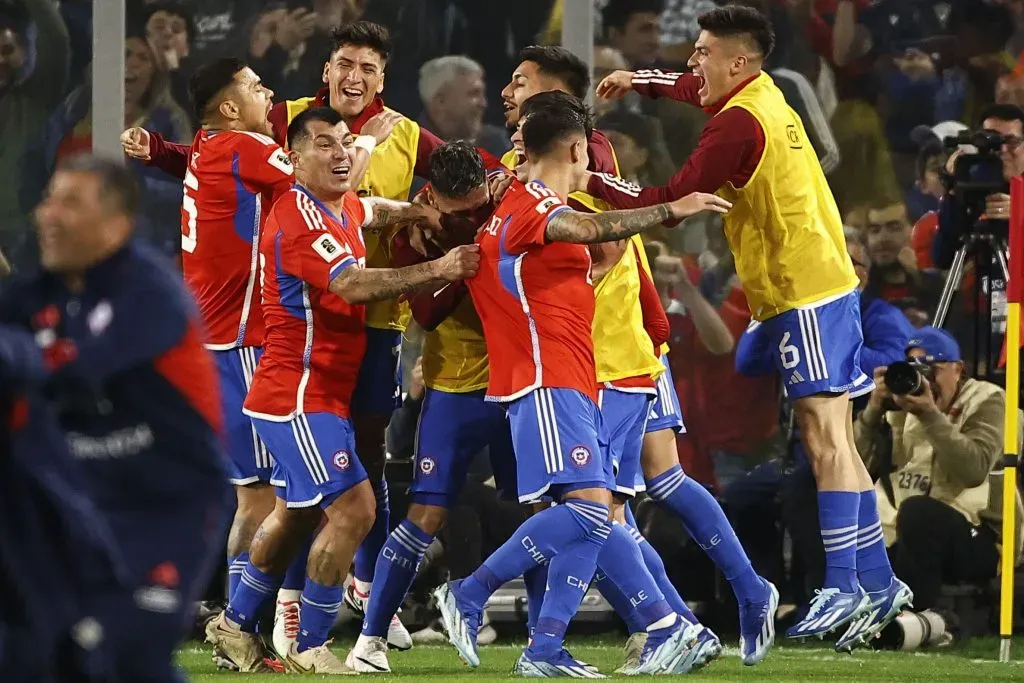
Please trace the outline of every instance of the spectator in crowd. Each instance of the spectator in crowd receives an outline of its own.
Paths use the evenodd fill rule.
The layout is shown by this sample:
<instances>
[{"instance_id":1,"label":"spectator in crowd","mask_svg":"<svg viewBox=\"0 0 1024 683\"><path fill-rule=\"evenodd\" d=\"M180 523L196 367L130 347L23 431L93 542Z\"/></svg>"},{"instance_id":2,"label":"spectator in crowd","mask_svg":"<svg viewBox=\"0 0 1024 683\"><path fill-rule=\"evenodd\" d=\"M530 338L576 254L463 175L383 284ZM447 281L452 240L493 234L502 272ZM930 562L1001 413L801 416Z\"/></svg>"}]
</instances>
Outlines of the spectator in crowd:
<instances>
[{"instance_id":1,"label":"spectator in crowd","mask_svg":"<svg viewBox=\"0 0 1024 683\"><path fill-rule=\"evenodd\" d=\"M876 485L880 521L895 573L914 590L914 607L920 610L934 607L943 583L981 583L996 577L999 555L1001 510L990 508L990 477L1002 452L1005 393L999 386L967 377L956 340L946 331L928 327L918 330L907 346L907 359L918 365L922 391L898 396L886 384L884 366L874 370L876 389L853 427L858 449L868 468L879 477Z\"/></svg>"},{"instance_id":2,"label":"spectator in crowd","mask_svg":"<svg viewBox=\"0 0 1024 683\"><path fill-rule=\"evenodd\" d=\"M338 25L358 20L362 11L362 4L351 0L312 0L303 4L272 5L257 19L251 31L249 47L254 70L263 76L279 100L299 99L319 90L323 86L322 69L332 49L331 31Z\"/></svg>"},{"instance_id":3,"label":"spectator in crowd","mask_svg":"<svg viewBox=\"0 0 1024 683\"><path fill-rule=\"evenodd\" d=\"M911 132L911 137L917 148L914 185L907 194L907 206L910 220L916 222L927 213L937 211L939 202L945 191L942 181L942 175L948 156L943 143L947 137L954 137L969 128L959 121L945 121L931 126L919 126ZM919 267L925 267L919 256L918 263ZM932 261L930 253L926 262Z\"/></svg>"},{"instance_id":4,"label":"spectator in crowd","mask_svg":"<svg viewBox=\"0 0 1024 683\"><path fill-rule=\"evenodd\" d=\"M147 41L144 29L129 29L125 42L125 128L140 126L159 133L170 141L189 144L193 133L188 116L171 95L169 75L163 68L151 42ZM92 80L88 79L67 96L61 106L50 116L43 133L26 151L21 168L23 180L21 195L22 206L28 212L42 199L47 183L60 161L92 149ZM136 222L136 233L149 241L167 256L176 260L180 249L180 211L182 199L182 185L161 172L138 161L131 161L132 165L143 182L146 200L140 204Z\"/></svg>"},{"instance_id":5,"label":"spectator in crowd","mask_svg":"<svg viewBox=\"0 0 1024 683\"><path fill-rule=\"evenodd\" d=\"M618 70L628 70L629 64L617 49L605 43L597 42L594 46L593 83L597 84L605 77ZM623 108L638 114L641 109L641 98L637 92L627 94L622 100L617 101L596 97L593 106L595 115L599 117L611 111Z\"/></svg>"},{"instance_id":6,"label":"spectator in crowd","mask_svg":"<svg viewBox=\"0 0 1024 683\"><path fill-rule=\"evenodd\" d=\"M190 57L192 39L195 34L195 27L191 14L185 5L178 0L164 0L146 6L141 16L142 24L145 28L146 39L150 44L160 69L166 72L169 78L171 94L175 101L189 109L188 105L190 101L188 82L195 64Z\"/></svg>"},{"instance_id":7,"label":"spectator in crowd","mask_svg":"<svg viewBox=\"0 0 1024 683\"><path fill-rule=\"evenodd\" d=\"M194 65L204 64L218 57L248 55L250 51L247 47L253 22L257 19L264 4L264 0L183 0L185 10L190 11L195 31L191 38L190 56ZM142 7L161 2L163 0L141 0Z\"/></svg>"},{"instance_id":8,"label":"spectator in crowd","mask_svg":"<svg viewBox=\"0 0 1024 683\"><path fill-rule=\"evenodd\" d=\"M419 89L424 111L418 122L424 128L429 129L445 141L462 139L470 141L499 158L509 149L509 134L504 129L482 122L487 107L485 75L481 66L470 58L459 55L449 55L428 61L420 68Z\"/></svg>"},{"instance_id":9,"label":"spectator in crowd","mask_svg":"<svg viewBox=\"0 0 1024 683\"><path fill-rule=\"evenodd\" d=\"M660 22L665 6L664 0L609 0L602 11L602 20L605 36L609 43L621 52L631 66L631 70L654 67L659 61L659 54L661 30Z\"/></svg>"},{"instance_id":10,"label":"spectator in crowd","mask_svg":"<svg viewBox=\"0 0 1024 683\"><path fill-rule=\"evenodd\" d=\"M596 121L596 127L607 135L615 152L619 168L619 177L647 186L664 184L673 175L674 167L667 155L659 123L654 119L622 109L605 114Z\"/></svg>"},{"instance_id":11,"label":"spectator in crowd","mask_svg":"<svg viewBox=\"0 0 1024 683\"><path fill-rule=\"evenodd\" d=\"M38 136L51 112L63 99L67 82L69 47L68 34L56 4L50 0L16 0L13 5L0 9L0 119L4 141L0 150L0 249L16 267L22 262L22 252L31 251L34 242L29 233L29 212L33 207L23 208L18 199L22 171L21 166L26 144ZM34 54L28 38L30 25L34 27Z\"/></svg>"},{"instance_id":12,"label":"spectator in crowd","mask_svg":"<svg viewBox=\"0 0 1024 683\"><path fill-rule=\"evenodd\" d=\"M942 283L934 273L917 269L915 253L910 245L911 229L905 205L898 203L869 209L864 235L871 264L867 289L871 296L900 306L917 325L923 324L933 310Z\"/></svg>"}]
</instances>

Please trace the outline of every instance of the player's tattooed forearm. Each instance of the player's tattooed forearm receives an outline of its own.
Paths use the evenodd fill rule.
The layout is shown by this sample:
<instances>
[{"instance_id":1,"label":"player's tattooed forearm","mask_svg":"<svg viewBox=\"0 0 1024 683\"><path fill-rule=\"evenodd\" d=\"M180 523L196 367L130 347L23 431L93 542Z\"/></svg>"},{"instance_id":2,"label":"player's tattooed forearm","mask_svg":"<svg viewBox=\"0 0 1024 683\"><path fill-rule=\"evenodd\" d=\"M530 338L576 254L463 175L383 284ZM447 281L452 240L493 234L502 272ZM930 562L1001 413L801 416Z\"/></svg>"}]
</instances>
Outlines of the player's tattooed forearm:
<instances>
[{"instance_id":1,"label":"player's tattooed forearm","mask_svg":"<svg viewBox=\"0 0 1024 683\"><path fill-rule=\"evenodd\" d=\"M548 240L587 244L614 241L626 238L671 219L671 213L667 204L661 204L638 209L615 211L593 214L574 211L563 211L554 216L547 225L546 234Z\"/></svg>"},{"instance_id":2,"label":"player's tattooed forearm","mask_svg":"<svg viewBox=\"0 0 1024 683\"><path fill-rule=\"evenodd\" d=\"M369 202L372 209L371 219L362 227L367 230L377 230L394 225L401 222L415 219L423 216L423 210L420 205L374 197Z\"/></svg>"},{"instance_id":3,"label":"player's tattooed forearm","mask_svg":"<svg viewBox=\"0 0 1024 683\"><path fill-rule=\"evenodd\" d=\"M432 261L403 268L347 268L330 282L330 291L350 303L359 304L393 299L427 285L440 281L435 274Z\"/></svg>"}]
</instances>

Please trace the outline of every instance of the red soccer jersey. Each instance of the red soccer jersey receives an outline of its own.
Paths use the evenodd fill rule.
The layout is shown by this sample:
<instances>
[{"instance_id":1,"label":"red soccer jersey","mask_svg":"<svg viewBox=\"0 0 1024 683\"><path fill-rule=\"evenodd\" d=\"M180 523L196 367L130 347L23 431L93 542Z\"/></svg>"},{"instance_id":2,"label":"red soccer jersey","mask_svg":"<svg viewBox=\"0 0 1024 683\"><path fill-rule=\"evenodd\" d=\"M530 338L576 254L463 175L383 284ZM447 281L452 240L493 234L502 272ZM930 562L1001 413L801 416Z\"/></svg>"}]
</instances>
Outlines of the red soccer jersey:
<instances>
[{"instance_id":1,"label":"red soccer jersey","mask_svg":"<svg viewBox=\"0 0 1024 683\"><path fill-rule=\"evenodd\" d=\"M263 344L264 324L257 278L259 239L266 212L275 198L292 185L292 166L283 150L267 136L246 132L200 130L193 141L185 179L181 218L182 240L182 265L185 282L197 300L206 330L205 346L216 351Z\"/></svg>"},{"instance_id":2,"label":"red soccer jersey","mask_svg":"<svg viewBox=\"0 0 1024 683\"><path fill-rule=\"evenodd\" d=\"M300 414L325 412L347 418L350 414L350 402L365 349L365 306L351 304L329 291L329 283L347 267L364 267L366 253L361 228L366 216L362 204L354 193L345 194L343 214L338 216L298 185L273 204L260 244L263 313L266 325L264 350L242 410L249 416L281 422Z\"/></svg>"},{"instance_id":3,"label":"red soccer jersey","mask_svg":"<svg viewBox=\"0 0 1024 683\"><path fill-rule=\"evenodd\" d=\"M547 242L544 233L549 220L556 214L570 209L553 191L536 181L525 184L514 181L477 239L481 249L481 261L478 274L468 282L474 305L481 318L491 364L487 399L495 401L512 401L540 387L575 389L597 401L596 374L592 336L594 293L590 276L591 258L587 245Z\"/></svg>"}]
</instances>

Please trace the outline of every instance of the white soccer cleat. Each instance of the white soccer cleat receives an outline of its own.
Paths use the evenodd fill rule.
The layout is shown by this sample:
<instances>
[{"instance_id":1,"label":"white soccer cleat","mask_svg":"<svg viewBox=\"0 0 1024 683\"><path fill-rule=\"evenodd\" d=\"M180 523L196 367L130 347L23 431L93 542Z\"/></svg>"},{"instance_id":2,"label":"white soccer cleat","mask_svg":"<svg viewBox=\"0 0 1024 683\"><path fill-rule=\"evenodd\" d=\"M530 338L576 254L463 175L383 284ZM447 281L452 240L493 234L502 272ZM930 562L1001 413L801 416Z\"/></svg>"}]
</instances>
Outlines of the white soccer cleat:
<instances>
[{"instance_id":1,"label":"white soccer cleat","mask_svg":"<svg viewBox=\"0 0 1024 683\"><path fill-rule=\"evenodd\" d=\"M289 672L303 674L356 675L358 672L340 660L329 647L331 641L327 641L323 645L305 650L301 653L297 651L297 646L293 643L285 660L285 665Z\"/></svg>"},{"instance_id":2,"label":"white soccer cleat","mask_svg":"<svg viewBox=\"0 0 1024 683\"><path fill-rule=\"evenodd\" d=\"M399 618L398 614L394 614L389 624L387 638L387 645L400 651L405 651L413 648L413 641L411 635Z\"/></svg>"},{"instance_id":3,"label":"white soccer cleat","mask_svg":"<svg viewBox=\"0 0 1024 683\"><path fill-rule=\"evenodd\" d=\"M240 673L270 673L274 671L265 662L266 652L261 640L253 633L243 631L235 624L229 621L224 613L222 613L208 622L205 629L207 642L213 645L217 656L234 666Z\"/></svg>"},{"instance_id":4,"label":"white soccer cleat","mask_svg":"<svg viewBox=\"0 0 1024 683\"><path fill-rule=\"evenodd\" d=\"M613 673L625 675L639 668L641 662L641 658L647 638L647 633L642 631L630 635L624 647L624 663Z\"/></svg>"},{"instance_id":5,"label":"white soccer cleat","mask_svg":"<svg viewBox=\"0 0 1024 683\"><path fill-rule=\"evenodd\" d=\"M272 641L275 651L282 661L286 658L291 648L291 644L295 642L298 636L300 619L300 601L283 601L279 599L276 603Z\"/></svg>"},{"instance_id":6,"label":"white soccer cleat","mask_svg":"<svg viewBox=\"0 0 1024 683\"><path fill-rule=\"evenodd\" d=\"M360 673L390 673L391 671L388 660L388 644L385 638L370 636L360 634L355 645L350 651L346 659L346 665Z\"/></svg>"}]
</instances>

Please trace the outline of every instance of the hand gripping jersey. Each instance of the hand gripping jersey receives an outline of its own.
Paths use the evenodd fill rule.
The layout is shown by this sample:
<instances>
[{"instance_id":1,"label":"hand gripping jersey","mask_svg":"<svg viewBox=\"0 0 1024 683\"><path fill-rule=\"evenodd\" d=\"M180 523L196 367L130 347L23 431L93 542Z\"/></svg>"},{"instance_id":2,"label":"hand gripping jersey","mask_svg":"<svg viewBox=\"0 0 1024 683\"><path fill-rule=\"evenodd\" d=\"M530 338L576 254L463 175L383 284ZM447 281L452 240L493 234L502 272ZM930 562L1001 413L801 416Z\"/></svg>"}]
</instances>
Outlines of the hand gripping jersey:
<instances>
[{"instance_id":1,"label":"hand gripping jersey","mask_svg":"<svg viewBox=\"0 0 1024 683\"><path fill-rule=\"evenodd\" d=\"M260 247L261 278L266 328L263 354L244 405L245 414L265 420L283 422L303 413L328 413L345 418L349 417L352 392L365 349L365 306L350 304L329 291L330 281L348 267L364 267L366 255L361 228L366 216L361 202L353 192L345 195L343 212L338 216L298 185L276 202L269 216Z\"/></svg>"},{"instance_id":2,"label":"hand gripping jersey","mask_svg":"<svg viewBox=\"0 0 1024 683\"><path fill-rule=\"evenodd\" d=\"M481 249L481 262L478 274L468 282L475 307L483 324L488 354L492 360L487 400L510 402L540 387L574 389L596 401L595 370L591 329L594 313L594 295L590 275L591 258L586 245L546 242L545 231L549 219L570 208L551 190L538 181L525 184L514 181L477 239Z\"/></svg>"},{"instance_id":3,"label":"hand gripping jersey","mask_svg":"<svg viewBox=\"0 0 1024 683\"><path fill-rule=\"evenodd\" d=\"M182 241L182 263L185 282L197 300L207 332L206 347L215 350L262 345L264 329L257 270L260 232L273 199L288 189L292 182L292 166L283 150L268 137L256 133L201 130L194 139L185 178L181 217Z\"/></svg>"}]
</instances>

